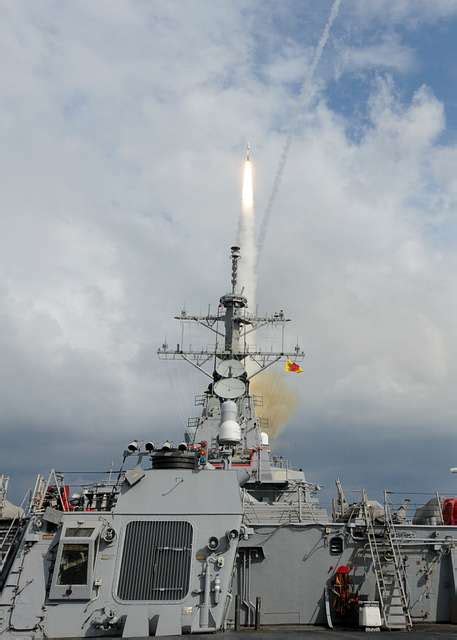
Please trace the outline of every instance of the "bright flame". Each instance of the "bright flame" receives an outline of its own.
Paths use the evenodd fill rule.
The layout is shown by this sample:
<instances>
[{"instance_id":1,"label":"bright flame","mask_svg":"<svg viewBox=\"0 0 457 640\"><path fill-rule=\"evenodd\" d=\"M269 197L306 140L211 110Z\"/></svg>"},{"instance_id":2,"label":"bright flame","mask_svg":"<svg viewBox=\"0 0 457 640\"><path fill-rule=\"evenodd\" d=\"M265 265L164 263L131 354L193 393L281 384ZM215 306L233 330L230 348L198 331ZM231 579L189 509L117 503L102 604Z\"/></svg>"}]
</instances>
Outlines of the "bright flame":
<instances>
[{"instance_id":1,"label":"bright flame","mask_svg":"<svg viewBox=\"0 0 457 640\"><path fill-rule=\"evenodd\" d=\"M252 162L246 158L244 165L243 177L242 192L242 206L243 214L252 214L254 209L253 184L253 171Z\"/></svg>"},{"instance_id":2,"label":"bright flame","mask_svg":"<svg viewBox=\"0 0 457 640\"><path fill-rule=\"evenodd\" d=\"M243 173L241 207L241 214L239 224L239 244L241 251L241 258L239 266L239 283L243 289L243 293L248 302L248 308L251 313L255 313L256 307L256 262L257 258L256 247L255 218L253 172L253 165L248 147L247 155L244 162L243 169Z\"/></svg>"}]
</instances>

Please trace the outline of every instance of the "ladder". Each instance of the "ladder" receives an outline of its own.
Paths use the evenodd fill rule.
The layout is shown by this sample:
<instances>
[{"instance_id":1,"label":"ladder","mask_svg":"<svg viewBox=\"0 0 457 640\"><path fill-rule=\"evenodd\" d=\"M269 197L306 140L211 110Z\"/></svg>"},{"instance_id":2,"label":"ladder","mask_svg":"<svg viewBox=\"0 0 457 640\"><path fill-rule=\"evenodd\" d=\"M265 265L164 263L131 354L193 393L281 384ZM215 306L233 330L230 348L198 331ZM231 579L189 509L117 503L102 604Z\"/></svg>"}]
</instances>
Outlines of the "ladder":
<instances>
[{"instance_id":1,"label":"ladder","mask_svg":"<svg viewBox=\"0 0 457 640\"><path fill-rule=\"evenodd\" d=\"M9 558L11 552L21 531L22 522L20 518L16 517L11 521L0 521L0 576L3 570L3 569Z\"/></svg>"},{"instance_id":2,"label":"ladder","mask_svg":"<svg viewBox=\"0 0 457 640\"><path fill-rule=\"evenodd\" d=\"M31 509L33 513L43 513L46 499L50 498L52 493L53 499L61 509L63 511L69 511L70 507L68 501L65 491L65 486L63 474L52 469L49 474L47 480L40 475L37 476L34 489L32 493L31 504Z\"/></svg>"},{"instance_id":3,"label":"ladder","mask_svg":"<svg viewBox=\"0 0 457 640\"><path fill-rule=\"evenodd\" d=\"M386 593L386 584L377 542L373 525L373 520L370 511L366 491L363 489L362 496L362 512L366 528L367 537L371 555L378 593L380 607L381 619L384 627L389 628L384 600L384 597Z\"/></svg>"},{"instance_id":4,"label":"ladder","mask_svg":"<svg viewBox=\"0 0 457 640\"><path fill-rule=\"evenodd\" d=\"M407 580L407 576L405 566L401 556L400 542L396 531L388 498L388 492L384 491L385 522L387 537L394 566L395 587L390 606L390 617L394 623L397 618L396 626L400 625L400 628L412 629L412 622L410 609L406 590Z\"/></svg>"},{"instance_id":5,"label":"ladder","mask_svg":"<svg viewBox=\"0 0 457 640\"><path fill-rule=\"evenodd\" d=\"M362 511L366 527L368 542L372 559L377 588L379 596L380 610L383 626L387 629L404 629L409 631L412 627L412 623L408 601L405 588L406 582L406 571L401 559L401 554L399 542L388 503L385 500L385 526L386 540L388 544L388 553L393 564L393 572L386 566L389 561L382 562L380 551L373 524L373 520L365 491L363 491Z\"/></svg>"}]
</instances>

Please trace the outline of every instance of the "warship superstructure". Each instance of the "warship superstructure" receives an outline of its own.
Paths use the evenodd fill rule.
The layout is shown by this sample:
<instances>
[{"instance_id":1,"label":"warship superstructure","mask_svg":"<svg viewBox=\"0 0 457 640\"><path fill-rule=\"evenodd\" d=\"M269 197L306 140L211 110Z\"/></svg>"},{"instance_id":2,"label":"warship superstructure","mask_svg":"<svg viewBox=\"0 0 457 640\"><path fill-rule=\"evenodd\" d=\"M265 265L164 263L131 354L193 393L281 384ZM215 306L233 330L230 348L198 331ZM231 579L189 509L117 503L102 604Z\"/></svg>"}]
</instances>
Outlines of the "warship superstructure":
<instances>
[{"instance_id":1,"label":"warship superstructure","mask_svg":"<svg viewBox=\"0 0 457 640\"><path fill-rule=\"evenodd\" d=\"M262 317L248 311L248 302L238 282L239 247L231 247L232 274L230 291L220 298L217 314L191 315L183 311L176 319L201 324L216 337L213 349L186 349L182 343L172 350L165 344L157 351L160 359L188 361L208 378L208 386L197 399L202 415L189 421L183 442L177 446L169 441L131 442L124 451L119 471L83 485L78 493L71 492L64 473L52 470L47 478L39 476L24 508L14 508L6 499L7 478L0 476L0 636L7 638L145 637L221 631L225 629L265 625L360 624L366 628L409 629L418 622L454 622L457 616L457 500L436 495L410 515L408 502L393 506L391 493L385 492L383 505L371 499L363 490L358 501L349 504L339 480L331 514L319 504L319 487L271 451L267 422L256 414L262 399L253 394L253 379L278 361L300 362L305 355L298 346L287 352L283 342L278 352L258 349L250 337L260 327L275 326L283 330L289 320L283 311Z\"/></svg>"}]
</instances>

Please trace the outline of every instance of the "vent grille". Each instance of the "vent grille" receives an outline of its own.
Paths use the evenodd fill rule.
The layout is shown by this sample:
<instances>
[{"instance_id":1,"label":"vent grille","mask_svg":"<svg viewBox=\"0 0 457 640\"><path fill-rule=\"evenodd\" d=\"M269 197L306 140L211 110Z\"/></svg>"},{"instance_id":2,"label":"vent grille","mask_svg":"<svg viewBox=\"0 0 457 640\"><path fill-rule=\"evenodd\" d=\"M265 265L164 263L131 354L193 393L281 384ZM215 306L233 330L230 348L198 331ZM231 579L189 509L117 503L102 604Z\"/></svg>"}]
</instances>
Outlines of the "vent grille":
<instances>
[{"instance_id":1,"label":"vent grille","mask_svg":"<svg viewBox=\"0 0 457 640\"><path fill-rule=\"evenodd\" d=\"M190 523L181 521L136 521L128 523L126 529L118 589L118 597L123 600L147 601L181 600L186 596L189 588L192 540L192 527Z\"/></svg>"}]
</instances>

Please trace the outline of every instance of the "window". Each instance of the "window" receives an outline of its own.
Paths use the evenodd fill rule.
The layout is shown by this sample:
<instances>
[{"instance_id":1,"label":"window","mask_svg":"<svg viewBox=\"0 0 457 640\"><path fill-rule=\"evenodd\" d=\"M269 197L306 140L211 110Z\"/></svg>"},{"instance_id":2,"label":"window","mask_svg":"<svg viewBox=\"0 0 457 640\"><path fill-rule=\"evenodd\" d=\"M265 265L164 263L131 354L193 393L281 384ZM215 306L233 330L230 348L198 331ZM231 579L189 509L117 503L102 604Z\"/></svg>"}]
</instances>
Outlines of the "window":
<instances>
[{"instance_id":1,"label":"window","mask_svg":"<svg viewBox=\"0 0 457 640\"><path fill-rule=\"evenodd\" d=\"M341 555L343 551L343 538L340 536L335 536L330 539L329 547L331 556L332 555Z\"/></svg>"},{"instance_id":2,"label":"window","mask_svg":"<svg viewBox=\"0 0 457 640\"><path fill-rule=\"evenodd\" d=\"M94 518L88 518L83 521L78 521L72 512L63 515L62 532L57 551L52 580L49 589L49 599L54 600L90 600L94 594L94 574L98 548L98 544L102 523Z\"/></svg>"},{"instance_id":3,"label":"window","mask_svg":"<svg viewBox=\"0 0 457 640\"><path fill-rule=\"evenodd\" d=\"M57 583L61 585L86 585L88 578L88 568L89 544L64 544L60 563Z\"/></svg>"},{"instance_id":4,"label":"window","mask_svg":"<svg viewBox=\"0 0 457 640\"><path fill-rule=\"evenodd\" d=\"M67 528L65 532L65 537L82 537L87 538L91 536L94 531L94 528L85 527L82 527L78 528Z\"/></svg>"}]
</instances>

